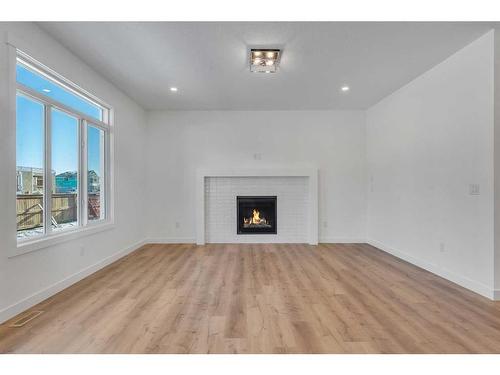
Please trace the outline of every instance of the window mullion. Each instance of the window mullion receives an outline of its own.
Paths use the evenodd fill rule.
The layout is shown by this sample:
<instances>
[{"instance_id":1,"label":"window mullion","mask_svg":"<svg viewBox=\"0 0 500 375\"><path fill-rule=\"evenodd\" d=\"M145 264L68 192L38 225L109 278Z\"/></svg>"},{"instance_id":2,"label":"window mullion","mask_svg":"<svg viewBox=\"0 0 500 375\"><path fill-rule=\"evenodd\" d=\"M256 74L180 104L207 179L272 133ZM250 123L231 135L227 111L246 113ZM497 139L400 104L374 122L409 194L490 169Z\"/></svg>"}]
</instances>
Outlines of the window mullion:
<instances>
[{"instance_id":1,"label":"window mullion","mask_svg":"<svg viewBox=\"0 0 500 375\"><path fill-rule=\"evenodd\" d=\"M109 139L109 132L103 132L103 141L101 145L100 154L102 155L101 160L100 168L102 172L101 173L100 191L101 197L101 206L100 219L107 219L109 210L108 201L109 192L108 185L108 164L109 158L107 154L109 149L108 145Z\"/></svg>"},{"instance_id":2,"label":"window mullion","mask_svg":"<svg viewBox=\"0 0 500 375\"><path fill-rule=\"evenodd\" d=\"M46 235L52 233L52 192L53 188L52 179L52 141L51 143L52 135L52 119L51 112L52 108L49 104L44 106L45 116L45 140L44 171L44 226Z\"/></svg>"},{"instance_id":3,"label":"window mullion","mask_svg":"<svg viewBox=\"0 0 500 375\"><path fill-rule=\"evenodd\" d=\"M83 175L82 161L83 157L82 156L82 120L78 118L78 154L77 187L77 226L83 226L82 201L82 173Z\"/></svg>"},{"instance_id":4,"label":"window mullion","mask_svg":"<svg viewBox=\"0 0 500 375\"><path fill-rule=\"evenodd\" d=\"M88 167L87 144L87 121L83 119L80 119L80 167L81 175L80 179L81 183L80 182L81 221L81 225L86 226L88 222Z\"/></svg>"}]
</instances>

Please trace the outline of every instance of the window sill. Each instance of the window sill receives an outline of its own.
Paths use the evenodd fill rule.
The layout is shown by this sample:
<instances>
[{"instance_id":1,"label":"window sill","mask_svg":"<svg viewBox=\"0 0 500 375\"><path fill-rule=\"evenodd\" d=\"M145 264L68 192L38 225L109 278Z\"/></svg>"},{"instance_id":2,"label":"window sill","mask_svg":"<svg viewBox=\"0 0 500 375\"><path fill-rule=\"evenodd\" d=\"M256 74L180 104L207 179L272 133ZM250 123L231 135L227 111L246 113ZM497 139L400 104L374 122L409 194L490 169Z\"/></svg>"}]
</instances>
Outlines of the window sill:
<instances>
[{"instance_id":1,"label":"window sill","mask_svg":"<svg viewBox=\"0 0 500 375\"><path fill-rule=\"evenodd\" d=\"M54 234L38 239L18 242L16 249L8 257L11 258L24 254L45 248L58 244L101 232L113 229L116 226L111 222L106 222L106 223L91 225L84 228L80 228L61 233Z\"/></svg>"}]
</instances>

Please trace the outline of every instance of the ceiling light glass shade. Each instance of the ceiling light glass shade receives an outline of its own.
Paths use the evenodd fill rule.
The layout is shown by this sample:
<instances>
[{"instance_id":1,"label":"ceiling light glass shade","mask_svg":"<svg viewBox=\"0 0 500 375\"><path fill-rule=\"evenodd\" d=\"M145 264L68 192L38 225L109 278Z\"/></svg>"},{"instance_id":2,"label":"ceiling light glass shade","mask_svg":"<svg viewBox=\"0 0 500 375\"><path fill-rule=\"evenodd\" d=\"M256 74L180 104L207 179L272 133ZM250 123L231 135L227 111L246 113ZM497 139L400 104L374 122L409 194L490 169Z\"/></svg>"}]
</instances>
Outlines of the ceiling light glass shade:
<instances>
[{"instance_id":1,"label":"ceiling light glass shade","mask_svg":"<svg viewBox=\"0 0 500 375\"><path fill-rule=\"evenodd\" d=\"M268 73L272 73L276 72L278 67L281 55L281 51L278 49L251 49L249 58L250 62L250 71L253 72Z\"/></svg>"}]
</instances>

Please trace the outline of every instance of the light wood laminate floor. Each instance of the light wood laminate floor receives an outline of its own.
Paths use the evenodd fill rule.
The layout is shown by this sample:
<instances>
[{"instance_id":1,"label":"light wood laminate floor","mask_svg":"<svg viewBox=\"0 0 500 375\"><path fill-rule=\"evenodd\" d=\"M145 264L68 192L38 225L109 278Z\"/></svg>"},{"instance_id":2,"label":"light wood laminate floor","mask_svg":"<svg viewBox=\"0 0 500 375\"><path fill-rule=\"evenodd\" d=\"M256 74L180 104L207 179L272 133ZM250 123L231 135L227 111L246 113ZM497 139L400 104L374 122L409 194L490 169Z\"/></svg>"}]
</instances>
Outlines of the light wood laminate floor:
<instances>
[{"instance_id":1,"label":"light wood laminate floor","mask_svg":"<svg viewBox=\"0 0 500 375\"><path fill-rule=\"evenodd\" d=\"M199 246L186 245L147 245L29 310L45 310L43 314L21 328L9 328L10 321L0 326L0 352L5 353L266 353L500 353L500 305L365 244L324 244L317 246L294 244L255 245L251 244L218 244Z\"/></svg>"}]
</instances>

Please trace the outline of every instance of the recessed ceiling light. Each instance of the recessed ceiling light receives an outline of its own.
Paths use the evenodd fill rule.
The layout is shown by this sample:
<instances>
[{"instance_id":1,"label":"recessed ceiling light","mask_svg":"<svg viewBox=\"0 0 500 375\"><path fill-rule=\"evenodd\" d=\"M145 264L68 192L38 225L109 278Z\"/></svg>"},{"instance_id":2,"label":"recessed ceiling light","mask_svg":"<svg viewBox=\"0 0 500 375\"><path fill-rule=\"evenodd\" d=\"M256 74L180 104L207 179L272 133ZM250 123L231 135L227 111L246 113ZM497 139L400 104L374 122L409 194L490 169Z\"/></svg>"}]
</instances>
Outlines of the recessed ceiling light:
<instances>
[{"instance_id":1,"label":"recessed ceiling light","mask_svg":"<svg viewBox=\"0 0 500 375\"><path fill-rule=\"evenodd\" d=\"M341 90L344 92L346 92L350 90L350 87L346 85L345 85L341 87Z\"/></svg>"},{"instance_id":2,"label":"recessed ceiling light","mask_svg":"<svg viewBox=\"0 0 500 375\"><path fill-rule=\"evenodd\" d=\"M51 91L50 89L45 88L41 91L48 93L52 92Z\"/></svg>"},{"instance_id":3,"label":"recessed ceiling light","mask_svg":"<svg viewBox=\"0 0 500 375\"><path fill-rule=\"evenodd\" d=\"M176 87L170 87L170 91L175 92L179 91L178 90L178 88Z\"/></svg>"},{"instance_id":4,"label":"recessed ceiling light","mask_svg":"<svg viewBox=\"0 0 500 375\"><path fill-rule=\"evenodd\" d=\"M249 58L250 64L250 72L269 73L275 73L278 67L281 55L281 49L251 49Z\"/></svg>"}]
</instances>

